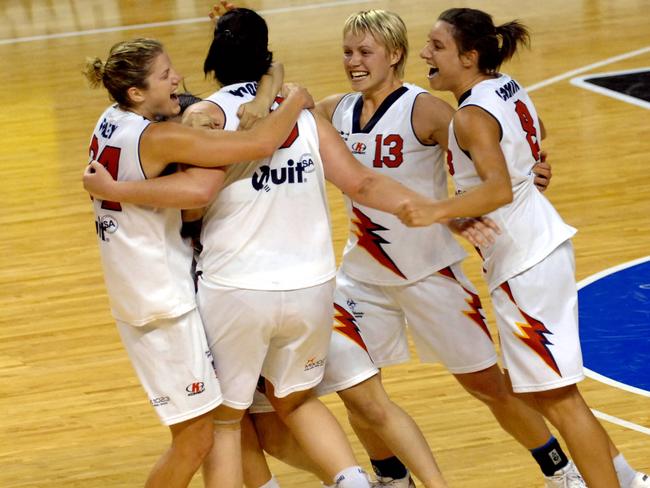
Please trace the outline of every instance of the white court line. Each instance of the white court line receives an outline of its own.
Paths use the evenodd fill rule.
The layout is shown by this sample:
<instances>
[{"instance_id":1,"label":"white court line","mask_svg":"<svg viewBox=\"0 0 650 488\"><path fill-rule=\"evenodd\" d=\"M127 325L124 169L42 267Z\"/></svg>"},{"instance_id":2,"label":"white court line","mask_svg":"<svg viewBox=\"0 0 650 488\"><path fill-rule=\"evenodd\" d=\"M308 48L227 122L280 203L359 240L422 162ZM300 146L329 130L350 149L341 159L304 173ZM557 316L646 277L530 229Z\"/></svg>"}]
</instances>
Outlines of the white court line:
<instances>
[{"instance_id":1,"label":"white court line","mask_svg":"<svg viewBox=\"0 0 650 488\"><path fill-rule=\"evenodd\" d=\"M647 256L640 258L617 265L598 272L584 279L577 283L578 290L604 277L614 273L645 262L650 261L650 256Z\"/></svg>"},{"instance_id":2,"label":"white court line","mask_svg":"<svg viewBox=\"0 0 650 488\"><path fill-rule=\"evenodd\" d=\"M646 109L650 109L650 102L604 87L594 84L592 80L608 77L627 74L631 74L650 71L650 67L636 69L604 73L599 73L598 75L590 74L577 77L571 79L570 83L581 88L629 103Z\"/></svg>"},{"instance_id":3,"label":"white court line","mask_svg":"<svg viewBox=\"0 0 650 488\"><path fill-rule=\"evenodd\" d=\"M650 436L650 428L645 427L610 415L604 413L594 409L592 411L596 417L609 422L638 432Z\"/></svg>"},{"instance_id":4,"label":"white court line","mask_svg":"<svg viewBox=\"0 0 650 488\"><path fill-rule=\"evenodd\" d=\"M650 45L637 50L621 54L574 70L569 71L551 78L542 81L525 88L529 92L531 92L566 79L606 65L640 55L650 51Z\"/></svg>"},{"instance_id":5,"label":"white court line","mask_svg":"<svg viewBox=\"0 0 650 488\"><path fill-rule=\"evenodd\" d=\"M650 261L650 256L647 256L640 258L620 264L598 272L584 279L577 283L577 288L579 290L607 276L628 268ZM590 378L613 387L642 396L650 397L650 392L648 391L625 384L595 372L587 368L584 368L585 375Z\"/></svg>"},{"instance_id":6,"label":"white court line","mask_svg":"<svg viewBox=\"0 0 650 488\"><path fill-rule=\"evenodd\" d=\"M583 368L584 372L586 376L597 381L608 385L631 393L650 398L650 392L644 389L638 388L619 382L608 377L602 375L591 370L587 368Z\"/></svg>"},{"instance_id":7,"label":"white court line","mask_svg":"<svg viewBox=\"0 0 650 488\"><path fill-rule=\"evenodd\" d=\"M120 26L79 31L74 31L52 34L41 35L7 39L0 39L0 45L16 44L44 40L57 39L81 36L87 36L96 34L146 29L160 27L182 25L197 23L205 23L210 20L207 16L185 19L178 19L169 21ZM334 1L287 7L283 7L265 10L259 10L258 13L262 15L271 15L291 12L320 9L325 8L373 2L377 0L339 0Z\"/></svg>"},{"instance_id":8,"label":"white court line","mask_svg":"<svg viewBox=\"0 0 650 488\"><path fill-rule=\"evenodd\" d=\"M596 281L604 277L614 273L645 262L650 261L650 256L646 256L641 258L617 265L601 271L586 278L577 283L577 288L579 290ZM584 367L585 375L590 378L613 387L642 396L650 397L650 392L645 390L630 386L599 374ZM592 409L592 411L596 417L614 424L637 431L650 436L650 428L645 427L611 415Z\"/></svg>"}]
</instances>

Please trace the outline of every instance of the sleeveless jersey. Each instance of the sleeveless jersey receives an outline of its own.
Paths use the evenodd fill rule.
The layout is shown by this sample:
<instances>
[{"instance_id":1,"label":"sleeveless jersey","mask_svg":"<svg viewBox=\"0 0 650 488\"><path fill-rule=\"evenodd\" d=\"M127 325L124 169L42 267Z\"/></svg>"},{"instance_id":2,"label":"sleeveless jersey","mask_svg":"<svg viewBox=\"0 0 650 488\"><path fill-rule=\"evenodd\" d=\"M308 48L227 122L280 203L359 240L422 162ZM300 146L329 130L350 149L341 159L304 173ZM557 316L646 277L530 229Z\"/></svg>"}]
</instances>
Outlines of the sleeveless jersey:
<instances>
[{"instance_id":1,"label":"sleeveless jersey","mask_svg":"<svg viewBox=\"0 0 650 488\"><path fill-rule=\"evenodd\" d=\"M514 80L502 73L496 78L483 81L473 87L465 98L461 97L459 109L472 105L480 107L491 115L498 122L501 132L500 146L505 158L512 185L513 197L512 202L488 214L501 229L501 234L497 236L494 245L479 248L483 259L490 291L505 281L538 263L551 253L555 248L575 234L576 230L565 223L552 205L535 186L532 168L539 160L541 134L537 112L526 91ZM469 155L459 147L451 121L449 132L449 147L448 166L456 186L457 193L461 193L480 184L481 180Z\"/></svg>"},{"instance_id":2,"label":"sleeveless jersey","mask_svg":"<svg viewBox=\"0 0 650 488\"><path fill-rule=\"evenodd\" d=\"M335 260L331 238L329 214L323 168L319 152L319 140L315 121L311 113L303 111L287 141L268 159L228 166L224 187L205 213L201 239L203 249L199 258L198 268L208 283L246 289L265 290L289 290L310 287L327 281L335 276ZM236 114L240 105L251 100L256 92L256 83L241 83L224 87L207 99L222 108L226 117L225 130L235 130L240 122Z\"/></svg>"},{"instance_id":3,"label":"sleeveless jersey","mask_svg":"<svg viewBox=\"0 0 650 488\"><path fill-rule=\"evenodd\" d=\"M190 272L193 251L180 237L181 215L179 209L160 209L94 199L93 203L96 220L96 227L106 285L113 316L118 320L134 325L142 325L156 319L180 316L196 307L193 283ZM112 106L103 113L95 127L91 141L90 156L104 164L116 180L146 180L141 166L139 152L140 139L150 122L141 116Z\"/></svg>"},{"instance_id":4,"label":"sleeveless jersey","mask_svg":"<svg viewBox=\"0 0 650 488\"><path fill-rule=\"evenodd\" d=\"M332 123L339 131L354 156L367 167L393 178L413 190L433 199L447 199L447 182L442 150L438 145L424 145L417 139L412 124L412 113L416 98L427 91L412 84L405 84L385 99L365 127L360 127L360 119L363 102L361 93L351 93L344 96L335 109L332 118ZM349 219L349 236L344 252L341 266L345 273L358 281L379 285L400 285L416 281L464 258L465 253L446 226L440 224L419 228L409 228L393 215L363 206L344 196Z\"/></svg>"}]
</instances>

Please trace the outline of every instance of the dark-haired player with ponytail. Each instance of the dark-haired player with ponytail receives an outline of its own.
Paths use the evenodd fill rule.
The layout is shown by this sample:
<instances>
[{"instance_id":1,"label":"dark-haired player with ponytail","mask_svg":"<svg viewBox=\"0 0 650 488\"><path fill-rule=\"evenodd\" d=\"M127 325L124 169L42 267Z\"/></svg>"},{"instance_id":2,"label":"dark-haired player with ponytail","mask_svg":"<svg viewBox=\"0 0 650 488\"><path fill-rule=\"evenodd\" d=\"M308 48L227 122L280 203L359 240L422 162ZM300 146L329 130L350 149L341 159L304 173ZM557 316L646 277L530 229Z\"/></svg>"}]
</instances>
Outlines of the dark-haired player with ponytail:
<instances>
[{"instance_id":1,"label":"dark-haired player with ponytail","mask_svg":"<svg viewBox=\"0 0 650 488\"><path fill-rule=\"evenodd\" d=\"M627 464L585 402L575 384L584 378L578 330L578 317L574 254L570 239L576 231L565 223L551 204L533 184L532 166L540 160L540 146L543 130L534 105L525 90L516 80L498 71L501 64L512 57L519 45L529 43L527 28L516 20L496 27L490 16L482 11L465 8L454 8L443 12L430 32L421 56L429 66L430 88L453 92L459 105L449 128L448 168L456 184L456 197L436 202L430 200L428 207L406 205L400 215L406 225L424 226L458 217L488 216L502 229L494 243L480 247L501 340L504 366L509 374L513 390L558 428L589 488L641 488L650 486L648 476L635 471Z\"/></svg>"}]
</instances>

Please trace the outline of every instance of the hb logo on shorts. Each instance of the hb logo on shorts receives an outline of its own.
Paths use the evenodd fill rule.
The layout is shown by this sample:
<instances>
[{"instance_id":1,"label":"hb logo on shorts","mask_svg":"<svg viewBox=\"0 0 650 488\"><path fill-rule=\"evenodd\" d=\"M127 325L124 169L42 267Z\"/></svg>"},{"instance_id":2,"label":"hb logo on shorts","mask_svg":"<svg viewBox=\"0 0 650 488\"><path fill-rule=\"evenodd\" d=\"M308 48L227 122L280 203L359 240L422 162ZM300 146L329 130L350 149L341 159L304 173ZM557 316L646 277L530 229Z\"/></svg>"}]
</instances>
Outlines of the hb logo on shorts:
<instances>
[{"instance_id":1,"label":"hb logo on shorts","mask_svg":"<svg viewBox=\"0 0 650 488\"><path fill-rule=\"evenodd\" d=\"M188 394L188 396L191 396L196 395L201 393L205 390L205 386L203 382L196 382L189 385L185 388L185 389Z\"/></svg>"},{"instance_id":2,"label":"hb logo on shorts","mask_svg":"<svg viewBox=\"0 0 650 488\"><path fill-rule=\"evenodd\" d=\"M316 360L316 358L311 358L306 361L304 371L308 371L315 368L319 367L323 367L325 364L325 359L322 359Z\"/></svg>"}]
</instances>

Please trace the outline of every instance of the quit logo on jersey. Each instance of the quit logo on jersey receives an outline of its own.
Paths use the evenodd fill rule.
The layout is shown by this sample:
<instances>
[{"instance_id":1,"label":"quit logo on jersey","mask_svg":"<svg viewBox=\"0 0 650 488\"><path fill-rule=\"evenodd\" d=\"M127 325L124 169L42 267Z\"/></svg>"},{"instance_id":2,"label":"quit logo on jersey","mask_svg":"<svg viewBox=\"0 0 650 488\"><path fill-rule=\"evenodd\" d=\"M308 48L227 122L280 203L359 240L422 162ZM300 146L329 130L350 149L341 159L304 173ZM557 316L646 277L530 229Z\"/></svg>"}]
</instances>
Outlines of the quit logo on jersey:
<instances>
[{"instance_id":1,"label":"quit logo on jersey","mask_svg":"<svg viewBox=\"0 0 650 488\"><path fill-rule=\"evenodd\" d=\"M266 164L262 166L254 173L251 181L253 188L257 191L263 190L267 192L271 190L271 186L276 185L306 183L306 174L315 171L315 164L312 156L309 152L301 156L297 161L290 159L286 163L286 165L278 168L272 168Z\"/></svg>"}]
</instances>

